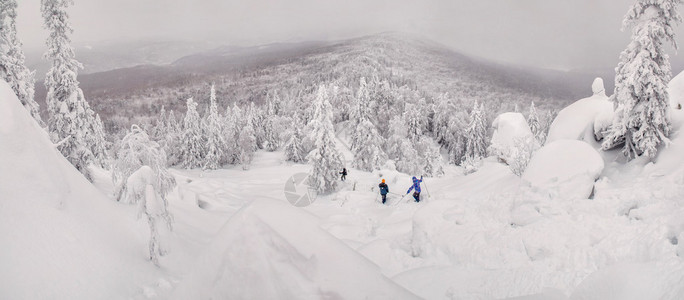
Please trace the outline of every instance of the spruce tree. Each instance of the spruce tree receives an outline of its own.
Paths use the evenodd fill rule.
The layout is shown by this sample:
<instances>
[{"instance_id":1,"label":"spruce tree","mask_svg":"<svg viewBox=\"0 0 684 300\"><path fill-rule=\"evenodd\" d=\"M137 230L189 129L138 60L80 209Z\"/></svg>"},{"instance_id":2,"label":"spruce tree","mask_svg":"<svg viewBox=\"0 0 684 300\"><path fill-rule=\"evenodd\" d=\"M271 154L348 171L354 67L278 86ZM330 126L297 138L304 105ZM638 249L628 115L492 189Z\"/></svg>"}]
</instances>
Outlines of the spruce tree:
<instances>
[{"instance_id":1,"label":"spruce tree","mask_svg":"<svg viewBox=\"0 0 684 300\"><path fill-rule=\"evenodd\" d=\"M487 142L487 123L484 116L483 106L480 106L476 101L470 115L470 122L465 131L466 143L466 147L464 155L466 159L476 160L486 156Z\"/></svg>"},{"instance_id":2,"label":"spruce tree","mask_svg":"<svg viewBox=\"0 0 684 300\"><path fill-rule=\"evenodd\" d=\"M88 179L92 181L88 166L94 162L95 152L103 146L97 144L102 140L88 140L90 136L94 135L93 129L97 127L94 114L85 98L77 80L78 69L83 67L75 58L74 51L70 44L69 34L73 32L68 20L67 7L74 2L67 0L41 0L41 9L45 27L49 33L47 41L48 50L45 54L45 58L51 61L52 65L46 76L45 83L47 91L48 129L54 142L56 142L58 150Z\"/></svg>"},{"instance_id":3,"label":"spruce tree","mask_svg":"<svg viewBox=\"0 0 684 300\"><path fill-rule=\"evenodd\" d=\"M187 109L183 124L183 128L180 143L180 155L179 164L184 168L198 168L203 166L206 152L206 141L204 138L200 122L200 118L197 109L197 104L191 97L187 101Z\"/></svg>"},{"instance_id":4,"label":"spruce tree","mask_svg":"<svg viewBox=\"0 0 684 300\"><path fill-rule=\"evenodd\" d=\"M265 143L264 148L271 152L276 151L281 145L281 141L279 133L276 127L276 121L278 117L276 114L276 105L269 101L263 122L264 142Z\"/></svg>"},{"instance_id":5,"label":"spruce tree","mask_svg":"<svg viewBox=\"0 0 684 300\"><path fill-rule=\"evenodd\" d=\"M92 134L87 139L93 154L93 162L99 167L109 169L109 157L107 153L107 144L105 136L104 127L99 115L100 114L96 114L94 122L90 125L92 126L91 130Z\"/></svg>"},{"instance_id":6,"label":"spruce tree","mask_svg":"<svg viewBox=\"0 0 684 300\"><path fill-rule=\"evenodd\" d=\"M338 178L338 173L343 167L341 156L337 149L336 140L332 120L332 110L325 86L319 86L317 97L314 106L314 117L312 121L313 135L315 142L315 147L307 157L309 163L312 167L308 181L309 185L321 193L328 193L334 191L339 183Z\"/></svg>"},{"instance_id":7,"label":"spruce tree","mask_svg":"<svg viewBox=\"0 0 684 300\"><path fill-rule=\"evenodd\" d=\"M210 104L209 113L206 119L205 127L206 145L206 154L204 168L213 170L219 168L224 160L225 153L224 152L227 147L223 133L223 124L221 120L221 116L219 115L216 97L215 87L212 84L210 92Z\"/></svg>"},{"instance_id":8,"label":"spruce tree","mask_svg":"<svg viewBox=\"0 0 684 300\"><path fill-rule=\"evenodd\" d=\"M182 133L181 130L181 126L180 126L173 110L171 110L168 115L165 124L166 131L163 135L161 143L164 149L167 154L167 165L170 166L174 165L179 164L180 158L180 147L181 143L180 138Z\"/></svg>"},{"instance_id":9,"label":"spruce tree","mask_svg":"<svg viewBox=\"0 0 684 300\"><path fill-rule=\"evenodd\" d=\"M22 49L22 44L17 35L16 23L17 13L17 4L16 0L0 0L0 78L5 79L8 83L19 99L22 104L29 112L32 117L38 122L40 126L44 125L39 113L39 106L34 99L35 87L35 73L29 70L25 63L25 56Z\"/></svg>"},{"instance_id":10,"label":"spruce tree","mask_svg":"<svg viewBox=\"0 0 684 300\"><path fill-rule=\"evenodd\" d=\"M297 116L293 124L293 131L291 136L285 148L285 156L287 161L291 161L296 163L300 163L304 161L306 156L306 153L302 143L303 136L302 135L302 125Z\"/></svg>"},{"instance_id":11,"label":"spruce tree","mask_svg":"<svg viewBox=\"0 0 684 300\"><path fill-rule=\"evenodd\" d=\"M620 61L616 69L615 91L611 98L616 108L613 122L603 145L603 149L610 149L624 143L622 153L629 158L644 155L653 158L656 154L658 145L667 141L671 130L671 122L669 114L670 105L667 86L671 78L671 70L669 58L665 51L664 43L670 43L677 49L674 26L683 20L676 9L682 0L638 0L630 8L623 22L623 29L632 28L631 41L625 50L620 54Z\"/></svg>"}]
</instances>

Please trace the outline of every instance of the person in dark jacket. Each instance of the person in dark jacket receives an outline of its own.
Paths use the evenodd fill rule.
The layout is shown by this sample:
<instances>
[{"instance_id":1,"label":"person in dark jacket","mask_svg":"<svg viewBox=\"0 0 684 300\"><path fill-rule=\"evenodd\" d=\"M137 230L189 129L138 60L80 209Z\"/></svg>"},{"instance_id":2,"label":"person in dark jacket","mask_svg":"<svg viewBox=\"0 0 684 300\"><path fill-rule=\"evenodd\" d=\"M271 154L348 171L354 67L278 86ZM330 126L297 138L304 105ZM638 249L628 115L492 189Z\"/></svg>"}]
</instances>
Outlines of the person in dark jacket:
<instances>
[{"instance_id":1,"label":"person in dark jacket","mask_svg":"<svg viewBox=\"0 0 684 300\"><path fill-rule=\"evenodd\" d=\"M346 180L347 171L346 168L343 168L342 172L338 173L341 174L341 180L344 181Z\"/></svg>"},{"instance_id":2,"label":"person in dark jacket","mask_svg":"<svg viewBox=\"0 0 684 300\"><path fill-rule=\"evenodd\" d=\"M419 202L420 200L420 196L421 190L420 183L421 183L423 179L422 175L420 179L418 179L414 176L415 177L412 177L413 184L408 190L406 194L408 194L412 191L410 190L414 190L413 196L415 200L415 202Z\"/></svg>"},{"instance_id":3,"label":"person in dark jacket","mask_svg":"<svg viewBox=\"0 0 684 300\"><path fill-rule=\"evenodd\" d=\"M380 195L381 193L382 199L382 203L385 204L386 200L386 196L389 192L389 190L388 186L385 182L385 179L382 179L382 181L379 185Z\"/></svg>"}]
</instances>

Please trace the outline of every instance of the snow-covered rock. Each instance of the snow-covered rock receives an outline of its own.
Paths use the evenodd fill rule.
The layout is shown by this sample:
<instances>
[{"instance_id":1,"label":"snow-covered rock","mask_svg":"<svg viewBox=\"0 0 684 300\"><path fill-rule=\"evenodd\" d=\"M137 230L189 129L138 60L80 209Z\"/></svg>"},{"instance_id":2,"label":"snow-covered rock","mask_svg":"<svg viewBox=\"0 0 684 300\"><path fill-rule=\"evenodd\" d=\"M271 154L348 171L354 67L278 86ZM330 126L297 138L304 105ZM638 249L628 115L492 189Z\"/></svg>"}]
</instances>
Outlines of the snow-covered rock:
<instances>
[{"instance_id":1,"label":"snow-covered rock","mask_svg":"<svg viewBox=\"0 0 684 300\"><path fill-rule=\"evenodd\" d=\"M177 299L308 299L330 298L337 299L417 299L414 295L382 275L376 265L321 228L318 219L302 210L282 202L270 200L257 200L234 215L226 224L198 262L195 269L178 287L174 294Z\"/></svg>"},{"instance_id":2,"label":"snow-covered rock","mask_svg":"<svg viewBox=\"0 0 684 300\"><path fill-rule=\"evenodd\" d=\"M602 137L602 132L607 126L611 124L613 116L613 105L608 99L603 88L603 82L601 78L596 78L592 86L594 94L590 97L579 100L560 111L558 115L551 124L546 142L547 144L555 141L563 139L582 140L592 144L598 149L597 137L600 141Z\"/></svg>"},{"instance_id":3,"label":"snow-covered rock","mask_svg":"<svg viewBox=\"0 0 684 300\"><path fill-rule=\"evenodd\" d=\"M503 161L510 162L512 153L511 149L515 147L518 142L530 139L534 141L534 136L525 118L521 113L512 112L508 112L499 115L492 123L492 127L494 130L489 150L491 154L496 155Z\"/></svg>"},{"instance_id":4,"label":"snow-covered rock","mask_svg":"<svg viewBox=\"0 0 684 300\"><path fill-rule=\"evenodd\" d=\"M604 167L604 161L597 151L585 142L574 140L557 140L546 145L537 151L532 158L522 178L530 182L533 186L547 190L558 197L572 199L580 198L587 199L591 194L594 183L599 177Z\"/></svg>"},{"instance_id":5,"label":"snow-covered rock","mask_svg":"<svg viewBox=\"0 0 684 300\"><path fill-rule=\"evenodd\" d=\"M55 149L47 134L26 111L12 91L8 84L0 80L0 240L2 244L0 259L0 299L72 299L127 298L121 293L130 294L139 288L138 283L147 281L158 272L145 258L146 240L136 230L133 214L127 215L126 209L109 200L89 182Z\"/></svg>"}]
</instances>

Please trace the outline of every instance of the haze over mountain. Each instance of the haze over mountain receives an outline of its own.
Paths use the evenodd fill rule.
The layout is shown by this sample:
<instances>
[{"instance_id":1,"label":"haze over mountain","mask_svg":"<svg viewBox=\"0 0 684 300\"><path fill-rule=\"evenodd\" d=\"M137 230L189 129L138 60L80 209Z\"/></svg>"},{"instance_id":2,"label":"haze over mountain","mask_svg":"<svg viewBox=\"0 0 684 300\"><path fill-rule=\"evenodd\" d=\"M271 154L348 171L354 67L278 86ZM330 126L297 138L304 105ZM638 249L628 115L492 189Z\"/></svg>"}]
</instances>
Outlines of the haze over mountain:
<instances>
[{"instance_id":1,"label":"haze over mountain","mask_svg":"<svg viewBox=\"0 0 684 300\"><path fill-rule=\"evenodd\" d=\"M268 93L276 91L292 99L301 91L309 91L311 86L324 83L353 88L358 84L358 78L378 76L388 79L399 86L406 85L432 99L446 92L466 106L476 100L492 106L493 112L513 110L516 105L526 108L532 100L541 108L555 110L590 93L589 85L595 76L605 76L608 90L612 90L611 70L599 73L566 72L504 65L460 54L445 46L414 35L398 33L385 33L376 35L331 42L278 43L252 47L217 47L181 57L169 64L155 64L191 50L207 48L208 44L201 44L193 48L182 44L168 44L176 47L163 47L167 44L154 44L148 47L135 45L137 50L119 60L98 60L108 56L95 54L85 57L94 59L85 63L91 70L105 69L118 64L125 66L137 61L150 63L78 76L85 94L97 112L101 114L109 129L128 127L130 122L139 123L157 114L163 104L167 110L184 111L185 99L193 97L203 103L208 97L208 84L216 81L219 101L223 107L235 101L255 101L262 104ZM44 86L39 82L36 100L44 100ZM132 120L111 120L115 116L119 118L130 116Z\"/></svg>"}]
</instances>

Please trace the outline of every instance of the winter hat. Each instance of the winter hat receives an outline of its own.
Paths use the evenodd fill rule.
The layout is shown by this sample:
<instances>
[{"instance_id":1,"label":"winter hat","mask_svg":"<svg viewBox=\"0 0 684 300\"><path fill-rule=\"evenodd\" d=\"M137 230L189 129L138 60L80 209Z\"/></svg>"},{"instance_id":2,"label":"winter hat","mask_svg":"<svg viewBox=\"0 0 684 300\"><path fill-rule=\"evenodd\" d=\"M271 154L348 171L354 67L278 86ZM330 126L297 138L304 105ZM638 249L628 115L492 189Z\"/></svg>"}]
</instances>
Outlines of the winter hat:
<instances>
[{"instance_id":1,"label":"winter hat","mask_svg":"<svg viewBox=\"0 0 684 300\"><path fill-rule=\"evenodd\" d=\"M412 178L413 181L416 181L417 179L414 175Z\"/></svg>"},{"instance_id":2,"label":"winter hat","mask_svg":"<svg viewBox=\"0 0 684 300\"><path fill-rule=\"evenodd\" d=\"M382 179L382 183L385 183L385 179Z\"/></svg>"}]
</instances>

